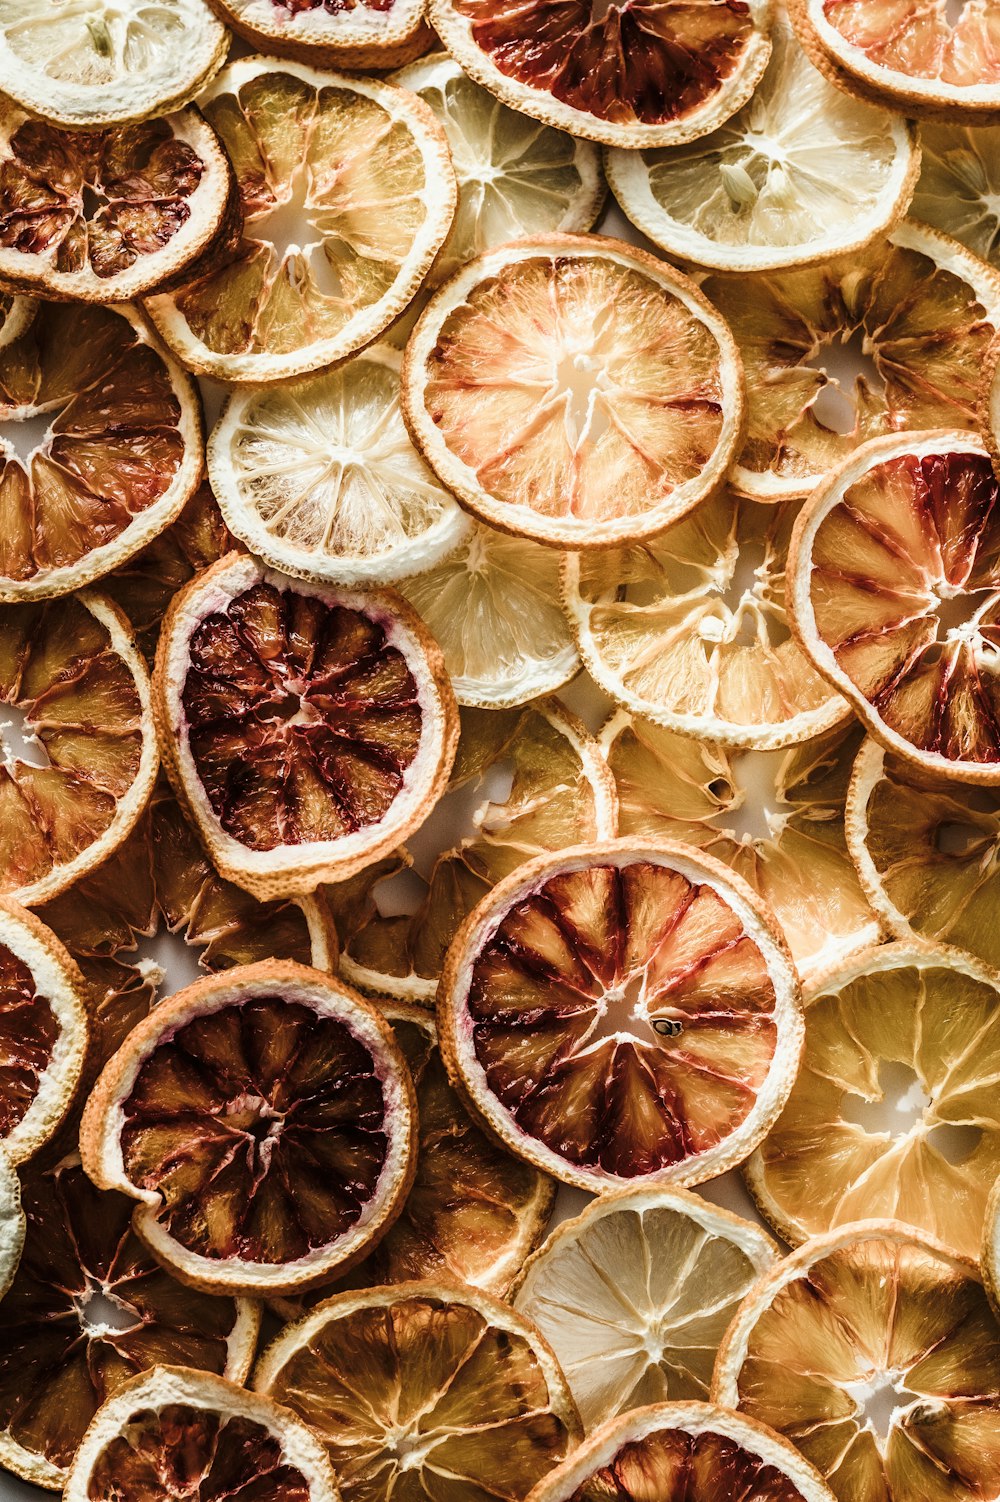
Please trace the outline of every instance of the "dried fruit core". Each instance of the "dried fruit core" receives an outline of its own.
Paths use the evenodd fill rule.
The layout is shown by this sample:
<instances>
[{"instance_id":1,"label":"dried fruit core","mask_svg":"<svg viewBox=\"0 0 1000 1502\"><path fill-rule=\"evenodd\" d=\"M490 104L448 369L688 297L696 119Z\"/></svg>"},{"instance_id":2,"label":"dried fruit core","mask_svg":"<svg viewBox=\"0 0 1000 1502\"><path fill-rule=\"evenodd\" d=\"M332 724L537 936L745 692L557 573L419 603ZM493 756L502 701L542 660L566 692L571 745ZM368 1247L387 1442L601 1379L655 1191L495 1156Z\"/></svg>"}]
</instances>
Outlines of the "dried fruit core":
<instances>
[{"instance_id":1,"label":"dried fruit core","mask_svg":"<svg viewBox=\"0 0 1000 1502\"><path fill-rule=\"evenodd\" d=\"M24 1117L36 1098L42 1074L50 1065L59 1034L59 1026L48 999L38 994L31 971L9 948L0 944L0 1139L9 1135Z\"/></svg>"}]
</instances>

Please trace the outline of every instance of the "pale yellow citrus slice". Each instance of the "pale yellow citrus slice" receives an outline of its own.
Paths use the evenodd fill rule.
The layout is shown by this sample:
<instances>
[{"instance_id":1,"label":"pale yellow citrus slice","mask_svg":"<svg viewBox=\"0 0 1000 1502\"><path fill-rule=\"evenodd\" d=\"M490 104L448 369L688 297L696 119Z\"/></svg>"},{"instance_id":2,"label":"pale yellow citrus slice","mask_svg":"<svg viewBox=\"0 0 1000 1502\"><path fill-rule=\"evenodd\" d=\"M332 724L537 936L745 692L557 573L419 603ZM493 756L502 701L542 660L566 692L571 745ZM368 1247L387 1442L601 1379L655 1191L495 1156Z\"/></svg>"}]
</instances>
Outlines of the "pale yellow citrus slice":
<instances>
[{"instance_id":1,"label":"pale yellow citrus slice","mask_svg":"<svg viewBox=\"0 0 1000 1502\"><path fill-rule=\"evenodd\" d=\"M407 345L403 369L403 410L414 439L443 483L473 512L489 525L560 548L611 546L656 533L688 511L721 480L740 440L743 417L743 381L739 356L727 326L691 282L668 265L620 241L591 236L552 235L535 237L490 251L462 269L429 301Z\"/></svg>"},{"instance_id":2,"label":"pale yellow citrus slice","mask_svg":"<svg viewBox=\"0 0 1000 1502\"><path fill-rule=\"evenodd\" d=\"M921 166L910 209L911 217L955 237L977 255L995 267L1000 267L1000 171L997 166L1000 131L996 126L974 126L923 121L920 128Z\"/></svg>"},{"instance_id":3,"label":"pale yellow citrus slice","mask_svg":"<svg viewBox=\"0 0 1000 1502\"><path fill-rule=\"evenodd\" d=\"M340 361L380 335L414 297L452 225L457 192L445 135L425 104L406 91L379 80L321 72L296 62L245 58L232 63L198 101L233 161L243 210L245 234L225 257L174 294L153 295L145 305L162 336L189 369L227 381L259 383L295 377Z\"/></svg>"},{"instance_id":4,"label":"pale yellow citrus slice","mask_svg":"<svg viewBox=\"0 0 1000 1502\"><path fill-rule=\"evenodd\" d=\"M21 1202L20 1181L5 1152L0 1147L0 1300L6 1294L12 1283L18 1267L26 1235L26 1219Z\"/></svg>"},{"instance_id":5,"label":"pale yellow citrus slice","mask_svg":"<svg viewBox=\"0 0 1000 1502\"><path fill-rule=\"evenodd\" d=\"M424 0L305 0L213 0L223 17L237 34L266 54L291 58L320 67L383 70L399 66L426 50L434 36L424 21Z\"/></svg>"}]
</instances>

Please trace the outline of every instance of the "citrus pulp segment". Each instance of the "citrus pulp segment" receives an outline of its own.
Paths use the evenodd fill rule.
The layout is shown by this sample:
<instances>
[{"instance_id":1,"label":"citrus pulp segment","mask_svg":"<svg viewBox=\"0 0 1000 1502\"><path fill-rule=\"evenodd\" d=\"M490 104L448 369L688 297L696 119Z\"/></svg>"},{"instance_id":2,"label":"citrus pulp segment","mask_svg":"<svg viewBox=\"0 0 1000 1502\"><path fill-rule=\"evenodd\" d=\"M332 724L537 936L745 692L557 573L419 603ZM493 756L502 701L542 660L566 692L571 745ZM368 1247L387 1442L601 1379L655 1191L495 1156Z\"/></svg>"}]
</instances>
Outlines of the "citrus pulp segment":
<instances>
[{"instance_id":1,"label":"citrus pulp segment","mask_svg":"<svg viewBox=\"0 0 1000 1502\"><path fill-rule=\"evenodd\" d=\"M489 252L463 268L430 299L407 345L403 369L403 411L414 439L443 483L475 514L492 526L559 548L611 546L660 531L699 502L723 476L741 436L744 400L740 357L725 323L689 280L666 264L621 242L597 236L536 236Z\"/></svg>"},{"instance_id":2,"label":"citrus pulp segment","mask_svg":"<svg viewBox=\"0 0 1000 1502\"><path fill-rule=\"evenodd\" d=\"M16 1171L9 1161L4 1151L0 1147L0 1300L8 1292L18 1267L23 1248L26 1232L26 1219L21 1203L20 1182Z\"/></svg>"},{"instance_id":3,"label":"citrus pulp segment","mask_svg":"<svg viewBox=\"0 0 1000 1502\"><path fill-rule=\"evenodd\" d=\"M910 209L911 217L955 237L971 251L995 267L1000 267L1000 175L997 166L1000 127L923 122L920 128L921 166Z\"/></svg>"},{"instance_id":4,"label":"citrus pulp segment","mask_svg":"<svg viewBox=\"0 0 1000 1502\"><path fill-rule=\"evenodd\" d=\"M191 370L227 381L257 383L293 378L340 361L376 338L405 308L418 289L451 228L457 192L445 135L426 105L411 94L379 80L321 72L293 62L248 57L230 64L199 103L233 161L244 215L245 233L223 260L172 294L153 295L145 306L164 339Z\"/></svg>"},{"instance_id":5,"label":"citrus pulp segment","mask_svg":"<svg viewBox=\"0 0 1000 1502\"><path fill-rule=\"evenodd\" d=\"M434 38L423 20L423 0L328 0L234 0L212 0L226 21L238 35L265 53L325 67L382 70L399 66L424 51Z\"/></svg>"},{"instance_id":6,"label":"citrus pulp segment","mask_svg":"<svg viewBox=\"0 0 1000 1502\"><path fill-rule=\"evenodd\" d=\"M798 1066L803 1031L796 974L775 923L743 881L709 856L671 841L633 839L602 842L540 857L502 880L467 917L448 951L438 995L438 1024L448 1071L487 1124L513 1151L554 1176L584 1189L704 1182L740 1162L758 1144L784 1105Z\"/></svg>"}]
</instances>

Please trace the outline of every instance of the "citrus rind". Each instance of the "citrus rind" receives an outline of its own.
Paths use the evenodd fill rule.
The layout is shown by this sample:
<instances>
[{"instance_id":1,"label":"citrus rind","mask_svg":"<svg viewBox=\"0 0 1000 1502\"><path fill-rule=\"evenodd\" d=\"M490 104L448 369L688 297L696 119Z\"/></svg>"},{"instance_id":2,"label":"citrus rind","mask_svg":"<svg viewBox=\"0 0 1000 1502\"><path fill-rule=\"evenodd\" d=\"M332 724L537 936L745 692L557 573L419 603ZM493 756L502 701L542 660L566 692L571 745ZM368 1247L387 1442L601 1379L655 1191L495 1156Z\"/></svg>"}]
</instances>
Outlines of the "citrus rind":
<instances>
[{"instance_id":1,"label":"citrus rind","mask_svg":"<svg viewBox=\"0 0 1000 1502\"><path fill-rule=\"evenodd\" d=\"M25 1240L26 1220L21 1204L20 1185L17 1173L1 1147L0 1150L0 1299L8 1292L15 1275Z\"/></svg>"}]
</instances>

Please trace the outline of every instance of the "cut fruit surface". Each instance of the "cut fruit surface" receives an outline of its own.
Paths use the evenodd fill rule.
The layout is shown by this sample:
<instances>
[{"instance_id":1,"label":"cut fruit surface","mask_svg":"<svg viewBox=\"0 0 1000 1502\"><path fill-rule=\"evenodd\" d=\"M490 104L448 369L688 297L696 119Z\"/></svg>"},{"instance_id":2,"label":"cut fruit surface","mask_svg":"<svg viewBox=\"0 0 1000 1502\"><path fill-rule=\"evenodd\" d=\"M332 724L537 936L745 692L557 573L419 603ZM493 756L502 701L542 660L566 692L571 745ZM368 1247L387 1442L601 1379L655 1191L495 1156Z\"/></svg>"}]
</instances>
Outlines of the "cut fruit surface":
<instances>
[{"instance_id":1,"label":"cut fruit surface","mask_svg":"<svg viewBox=\"0 0 1000 1502\"><path fill-rule=\"evenodd\" d=\"M785 1434L819 1470L840 1502L960 1502L992 1491L1000 1462L997 1415L1000 1408L1000 1367L995 1356L1000 1333L975 1264L894 1222L869 1221L813 1239L780 1263L745 1300L718 1355L713 1398Z\"/></svg>"},{"instance_id":2,"label":"cut fruit surface","mask_svg":"<svg viewBox=\"0 0 1000 1502\"><path fill-rule=\"evenodd\" d=\"M572 1449L581 1436L579 1418L557 1362L536 1328L507 1306L480 1291L452 1283L428 1281L338 1295L280 1334L258 1362L253 1385L298 1413L324 1443L338 1475L344 1502L385 1502L451 1495L465 1502L521 1502L537 1482Z\"/></svg>"},{"instance_id":3,"label":"cut fruit surface","mask_svg":"<svg viewBox=\"0 0 1000 1502\"><path fill-rule=\"evenodd\" d=\"M981 372L1000 312L999 274L955 241L909 219L863 250L815 268L757 275L749 297L746 279L713 275L701 286L731 325L745 367L748 396L747 437L729 478L738 492L764 502L807 496L834 466L849 457L861 442L881 434L940 426L977 428ZM829 374L845 366L859 371L853 378Z\"/></svg>"},{"instance_id":4,"label":"cut fruit surface","mask_svg":"<svg viewBox=\"0 0 1000 1502\"><path fill-rule=\"evenodd\" d=\"M156 704L168 771L220 873L262 899L313 891L320 882L346 878L383 857L423 821L446 786L458 736L458 715L439 650L414 612L399 596L294 582L245 555L231 554L197 577L174 599L161 634L155 677Z\"/></svg>"},{"instance_id":5,"label":"cut fruit surface","mask_svg":"<svg viewBox=\"0 0 1000 1502\"><path fill-rule=\"evenodd\" d=\"M655 1402L708 1397L716 1349L743 1296L776 1258L776 1250L768 1237L755 1226L682 1190L626 1190L596 1199L575 1219L562 1223L528 1261L514 1289L513 1305L536 1324L555 1351L588 1431L617 1414Z\"/></svg>"},{"instance_id":6,"label":"cut fruit surface","mask_svg":"<svg viewBox=\"0 0 1000 1502\"><path fill-rule=\"evenodd\" d=\"M423 20L424 0L213 0L221 14L237 34L265 53L326 67L386 69L401 65L425 50L434 38Z\"/></svg>"},{"instance_id":7,"label":"cut fruit surface","mask_svg":"<svg viewBox=\"0 0 1000 1502\"><path fill-rule=\"evenodd\" d=\"M335 75L290 62L247 57L231 64L199 102L234 164L245 223L244 236L224 259L175 293L152 296L146 306L164 339L191 370L227 381L256 383L292 378L338 362L376 338L402 312L419 287L452 226L457 192L445 135L427 106L408 92L378 80Z\"/></svg>"},{"instance_id":8,"label":"cut fruit surface","mask_svg":"<svg viewBox=\"0 0 1000 1502\"><path fill-rule=\"evenodd\" d=\"M417 443L440 478L470 510L492 526L559 548L610 546L658 532L701 500L722 477L736 449L744 416L741 361L727 327L687 277L619 240L565 235L540 236L491 251L459 271L429 302L408 342L403 369L404 416Z\"/></svg>"},{"instance_id":9,"label":"cut fruit surface","mask_svg":"<svg viewBox=\"0 0 1000 1502\"><path fill-rule=\"evenodd\" d=\"M796 974L775 923L747 886L712 858L677 843L631 839L599 843L540 857L502 881L467 918L448 951L437 1004L442 1048L450 1073L488 1124L513 1151L564 1181L589 1190L656 1184L691 1185L715 1176L745 1158L774 1122L794 1081L803 1039Z\"/></svg>"},{"instance_id":10,"label":"cut fruit surface","mask_svg":"<svg viewBox=\"0 0 1000 1502\"><path fill-rule=\"evenodd\" d=\"M209 475L230 530L271 566L298 577L357 585L387 583L427 569L451 551L471 525L452 495L437 480L411 442L401 417L399 388L400 354L385 344L358 354L337 368L292 384L237 393L228 400L208 446Z\"/></svg>"},{"instance_id":11,"label":"cut fruit surface","mask_svg":"<svg viewBox=\"0 0 1000 1502\"><path fill-rule=\"evenodd\" d=\"M669 255L724 271L773 269L806 264L859 248L889 229L906 209L920 160L912 124L862 100L851 99L827 80L802 51L787 22L778 21L772 32L772 54L767 70L747 105L710 135L684 146L608 152L607 169L612 190L630 220Z\"/></svg>"},{"instance_id":12,"label":"cut fruit surface","mask_svg":"<svg viewBox=\"0 0 1000 1502\"><path fill-rule=\"evenodd\" d=\"M850 701L873 735L888 749L935 775L972 783L1000 784L1000 689L994 668L1000 617L1000 512L997 480L982 442L962 431L941 431L871 440L819 487L798 516L790 554L788 599L794 630L817 669Z\"/></svg>"},{"instance_id":13,"label":"cut fruit surface","mask_svg":"<svg viewBox=\"0 0 1000 1502\"><path fill-rule=\"evenodd\" d=\"M257 1306L241 1299L214 1297L182 1287L156 1262L130 1229L131 1203L125 1196L97 1191L73 1156L43 1167L32 1165L24 1174L22 1197L28 1233L15 1281L0 1305L0 1465L39 1485L60 1491L71 1460L98 1406L134 1374L162 1363L180 1362L244 1381L252 1361L260 1322Z\"/></svg>"},{"instance_id":14,"label":"cut fruit surface","mask_svg":"<svg viewBox=\"0 0 1000 1502\"><path fill-rule=\"evenodd\" d=\"M20 1182L17 1173L0 1147L0 1300L8 1292L18 1267L23 1248L26 1231L26 1220L21 1203Z\"/></svg>"},{"instance_id":15,"label":"cut fruit surface","mask_svg":"<svg viewBox=\"0 0 1000 1502\"><path fill-rule=\"evenodd\" d=\"M1000 269L1000 127L939 124L927 121L920 125L921 166L910 209L913 218L955 237L983 260Z\"/></svg>"}]
</instances>

